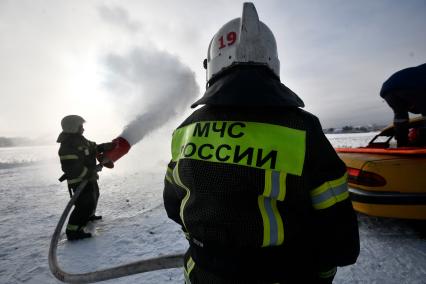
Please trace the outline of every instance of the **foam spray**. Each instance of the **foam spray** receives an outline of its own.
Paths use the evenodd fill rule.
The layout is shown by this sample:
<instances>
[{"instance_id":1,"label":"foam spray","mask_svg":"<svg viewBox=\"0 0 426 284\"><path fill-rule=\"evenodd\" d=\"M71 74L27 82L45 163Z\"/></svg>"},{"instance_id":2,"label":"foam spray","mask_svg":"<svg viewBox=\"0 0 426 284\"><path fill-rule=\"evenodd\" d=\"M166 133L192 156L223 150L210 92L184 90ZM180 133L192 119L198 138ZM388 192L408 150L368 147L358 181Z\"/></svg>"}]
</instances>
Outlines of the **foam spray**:
<instances>
[{"instance_id":1,"label":"foam spray","mask_svg":"<svg viewBox=\"0 0 426 284\"><path fill-rule=\"evenodd\" d=\"M122 96L121 92L127 91L133 94L132 106L142 108L145 110L134 118L130 123L125 126L123 131L118 137L113 140L116 146L114 149L104 154L111 160L115 162L128 152L132 146L139 142L149 133L160 127L173 117L184 112L185 110L196 97L199 93L199 87L196 82L195 73L188 67L181 62L178 57L166 52L149 48L135 48L125 55L110 54L106 57L105 61L108 71L108 77L107 86L115 93Z\"/></svg>"}]
</instances>

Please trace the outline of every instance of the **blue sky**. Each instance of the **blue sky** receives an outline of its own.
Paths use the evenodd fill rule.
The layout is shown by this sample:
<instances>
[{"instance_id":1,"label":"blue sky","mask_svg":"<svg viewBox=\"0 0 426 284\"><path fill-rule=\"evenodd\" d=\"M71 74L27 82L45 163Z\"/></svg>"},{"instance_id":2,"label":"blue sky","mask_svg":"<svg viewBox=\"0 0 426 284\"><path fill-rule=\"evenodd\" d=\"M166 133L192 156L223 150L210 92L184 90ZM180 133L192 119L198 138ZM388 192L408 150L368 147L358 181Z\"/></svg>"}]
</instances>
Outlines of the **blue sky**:
<instances>
[{"instance_id":1,"label":"blue sky","mask_svg":"<svg viewBox=\"0 0 426 284\"><path fill-rule=\"evenodd\" d=\"M124 55L134 48L149 49L169 53L194 72L201 96L205 88L205 72L202 66L210 40L224 23L241 15L243 1L52 1L14 1L0 0L0 94L2 110L0 114L0 136L37 136L55 135L60 131L59 122L64 115L75 113L83 115L90 123L88 130L97 137L104 138L116 135L133 116L144 110L144 104L150 102L152 94L138 93L139 86L128 85L127 91L140 97L135 105L108 87L108 67L104 59L110 55ZM426 1L367 0L357 1L272 1L254 1L261 20L275 33L281 65L281 80L305 101L306 109L319 116L324 128L375 123L386 124L392 120L392 111L378 95L382 83L396 70L426 63ZM177 126L190 111L188 106L188 111L169 122L170 129ZM166 76L164 80L174 80Z\"/></svg>"}]
</instances>

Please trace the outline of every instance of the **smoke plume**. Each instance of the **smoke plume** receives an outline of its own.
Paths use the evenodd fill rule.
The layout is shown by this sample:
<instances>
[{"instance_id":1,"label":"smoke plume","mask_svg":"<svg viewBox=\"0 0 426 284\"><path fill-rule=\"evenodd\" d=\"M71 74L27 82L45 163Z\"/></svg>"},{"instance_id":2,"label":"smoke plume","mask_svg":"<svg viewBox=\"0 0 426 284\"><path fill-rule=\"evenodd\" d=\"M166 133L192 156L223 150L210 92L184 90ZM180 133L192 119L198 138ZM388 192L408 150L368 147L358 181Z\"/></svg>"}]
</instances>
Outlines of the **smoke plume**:
<instances>
[{"instance_id":1,"label":"smoke plume","mask_svg":"<svg viewBox=\"0 0 426 284\"><path fill-rule=\"evenodd\" d=\"M105 60L109 73L107 84L110 89L116 94L129 103L129 107L133 111L137 110L136 118L127 125L120 136L124 138L132 145L136 144L148 133L160 127L164 124L171 118L179 114L182 114L199 93L199 87L196 82L195 73L175 56L166 52L152 49L138 47L123 55L109 54ZM124 112L130 111L124 108Z\"/></svg>"}]
</instances>

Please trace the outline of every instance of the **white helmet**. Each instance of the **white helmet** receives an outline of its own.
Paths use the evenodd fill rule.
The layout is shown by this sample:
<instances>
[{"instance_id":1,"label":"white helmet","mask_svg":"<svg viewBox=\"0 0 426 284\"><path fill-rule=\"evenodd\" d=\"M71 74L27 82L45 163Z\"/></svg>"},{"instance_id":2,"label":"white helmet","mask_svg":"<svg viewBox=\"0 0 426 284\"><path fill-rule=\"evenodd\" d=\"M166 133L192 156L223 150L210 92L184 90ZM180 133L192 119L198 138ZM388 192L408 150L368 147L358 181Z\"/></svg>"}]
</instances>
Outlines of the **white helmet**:
<instances>
[{"instance_id":1,"label":"white helmet","mask_svg":"<svg viewBox=\"0 0 426 284\"><path fill-rule=\"evenodd\" d=\"M62 129L64 133L78 133L80 129L80 125L81 126L86 122L81 116L75 115L67 115L69 116L65 116L61 121L61 123Z\"/></svg>"},{"instance_id":2,"label":"white helmet","mask_svg":"<svg viewBox=\"0 0 426 284\"><path fill-rule=\"evenodd\" d=\"M275 75L279 77L280 62L278 58L276 41L272 32L264 23L259 20L254 4L249 2L243 4L243 10L242 17L234 19L225 24L214 36L209 45L207 59L204 66L207 70L207 83L215 76L229 67L238 64L254 64L265 65L271 69Z\"/></svg>"}]
</instances>

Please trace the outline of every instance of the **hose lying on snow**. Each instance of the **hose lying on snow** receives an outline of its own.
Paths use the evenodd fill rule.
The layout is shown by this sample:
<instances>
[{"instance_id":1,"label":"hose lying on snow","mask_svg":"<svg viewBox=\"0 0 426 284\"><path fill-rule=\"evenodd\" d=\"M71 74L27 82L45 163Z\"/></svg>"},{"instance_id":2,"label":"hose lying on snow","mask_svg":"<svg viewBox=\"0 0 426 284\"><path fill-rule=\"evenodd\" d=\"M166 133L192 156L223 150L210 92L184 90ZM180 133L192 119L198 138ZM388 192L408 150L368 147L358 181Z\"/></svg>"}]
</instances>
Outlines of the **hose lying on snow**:
<instances>
[{"instance_id":1,"label":"hose lying on snow","mask_svg":"<svg viewBox=\"0 0 426 284\"><path fill-rule=\"evenodd\" d=\"M119 266L97 271L79 274L73 274L63 271L58 265L56 252L59 239L62 228L69 213L76 200L86 185L88 181L84 180L78 187L70 201L68 203L62 214L51 239L48 258L49 263L49 267L53 275L62 282L71 283L90 283L112 279L139 273L142 273L157 270L174 268L183 266L183 254L169 255L139 261Z\"/></svg>"}]
</instances>

